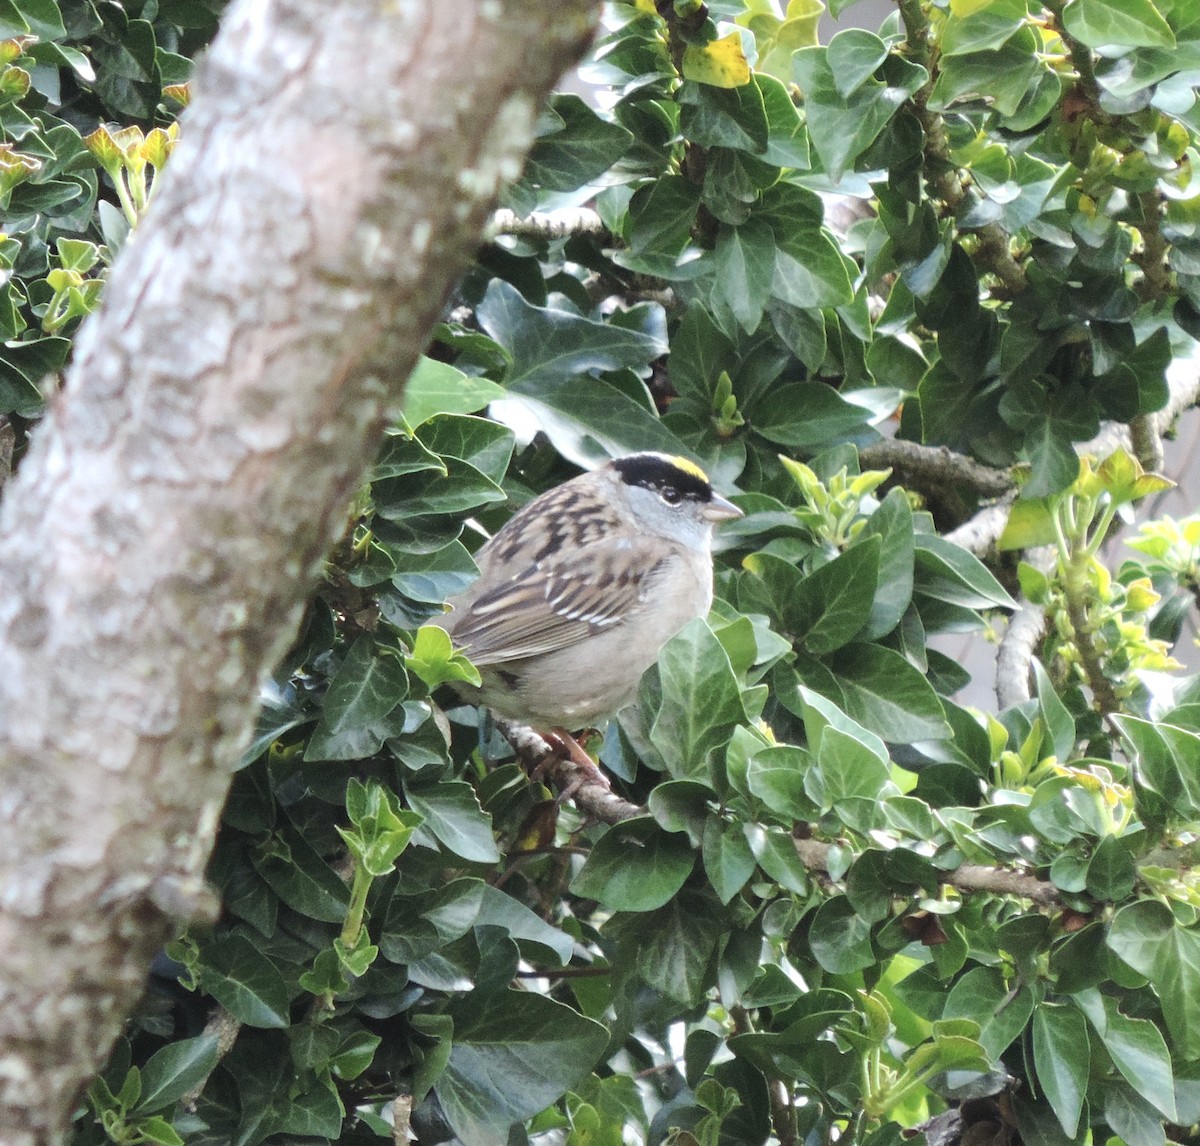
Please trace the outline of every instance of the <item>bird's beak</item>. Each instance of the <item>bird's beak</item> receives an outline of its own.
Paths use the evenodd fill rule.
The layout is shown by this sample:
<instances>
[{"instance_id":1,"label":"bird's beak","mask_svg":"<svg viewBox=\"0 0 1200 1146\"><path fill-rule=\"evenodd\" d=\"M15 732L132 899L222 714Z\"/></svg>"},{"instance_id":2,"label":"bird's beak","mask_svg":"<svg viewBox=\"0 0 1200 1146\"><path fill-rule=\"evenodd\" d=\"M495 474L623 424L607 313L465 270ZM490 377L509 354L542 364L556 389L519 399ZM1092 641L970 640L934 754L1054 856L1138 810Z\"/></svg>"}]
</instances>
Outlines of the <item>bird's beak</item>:
<instances>
[{"instance_id":1,"label":"bird's beak","mask_svg":"<svg viewBox=\"0 0 1200 1146\"><path fill-rule=\"evenodd\" d=\"M706 504L702 512L703 517L710 522L719 522L744 517L743 511L724 497L714 494L710 502Z\"/></svg>"}]
</instances>

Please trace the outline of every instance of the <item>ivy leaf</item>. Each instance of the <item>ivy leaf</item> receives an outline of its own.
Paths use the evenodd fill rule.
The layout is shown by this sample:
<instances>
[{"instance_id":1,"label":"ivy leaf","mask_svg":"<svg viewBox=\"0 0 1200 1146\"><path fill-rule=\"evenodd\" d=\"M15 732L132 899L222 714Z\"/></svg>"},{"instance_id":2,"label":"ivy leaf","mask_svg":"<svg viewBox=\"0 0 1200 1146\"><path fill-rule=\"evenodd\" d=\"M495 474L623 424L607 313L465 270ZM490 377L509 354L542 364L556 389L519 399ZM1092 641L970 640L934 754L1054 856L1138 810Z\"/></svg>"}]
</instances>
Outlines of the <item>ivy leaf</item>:
<instances>
[{"instance_id":1,"label":"ivy leaf","mask_svg":"<svg viewBox=\"0 0 1200 1146\"><path fill-rule=\"evenodd\" d=\"M747 882L757 866L752 852L740 824L723 822L718 816L709 816L705 822L702 841L702 857L705 871L716 895L723 904L728 904Z\"/></svg>"},{"instance_id":2,"label":"ivy leaf","mask_svg":"<svg viewBox=\"0 0 1200 1146\"><path fill-rule=\"evenodd\" d=\"M928 680L900 654L878 645L854 644L839 651L827 662L841 691L846 713L870 731L893 743L909 743L946 738L950 733L941 704ZM809 682L816 692L822 690L813 682Z\"/></svg>"},{"instance_id":3,"label":"ivy leaf","mask_svg":"<svg viewBox=\"0 0 1200 1146\"><path fill-rule=\"evenodd\" d=\"M503 991L488 995L485 1004L468 995L452 1004L448 1012L454 1023L453 1041L448 1060L434 1087L448 1121L464 1146L491 1146L507 1139L509 1127L535 1115L582 1081L608 1042L608 1030L569 1007L531 992Z\"/></svg>"},{"instance_id":4,"label":"ivy leaf","mask_svg":"<svg viewBox=\"0 0 1200 1146\"><path fill-rule=\"evenodd\" d=\"M1171 29L1151 0L1072 0L1063 10L1064 27L1069 34L1090 48L1118 47L1175 48L1176 41Z\"/></svg>"},{"instance_id":5,"label":"ivy leaf","mask_svg":"<svg viewBox=\"0 0 1200 1146\"><path fill-rule=\"evenodd\" d=\"M571 885L572 894L601 901L614 910L640 912L655 910L673 897L682 886L694 866L695 854L685 834L664 832L651 817L639 817L611 827L594 847Z\"/></svg>"},{"instance_id":6,"label":"ivy leaf","mask_svg":"<svg viewBox=\"0 0 1200 1146\"><path fill-rule=\"evenodd\" d=\"M796 449L809 450L843 439L873 432L869 429L869 414L863 407L848 401L830 387L818 382L804 382L777 387L752 409L752 422L754 430L769 441Z\"/></svg>"},{"instance_id":7,"label":"ivy leaf","mask_svg":"<svg viewBox=\"0 0 1200 1146\"><path fill-rule=\"evenodd\" d=\"M868 537L801 581L785 618L791 630L807 651L816 656L824 655L844 646L860 632L869 616L878 583L881 543L878 537Z\"/></svg>"},{"instance_id":8,"label":"ivy leaf","mask_svg":"<svg viewBox=\"0 0 1200 1146\"><path fill-rule=\"evenodd\" d=\"M181 1097L206 1080L220 1059L219 1038L213 1034L199 1036L168 1044L153 1054L141 1070L141 1094L133 1110L150 1113L170 1107Z\"/></svg>"},{"instance_id":9,"label":"ivy leaf","mask_svg":"<svg viewBox=\"0 0 1200 1146\"><path fill-rule=\"evenodd\" d=\"M352 726L373 723L386 715L407 696L407 675L402 662L394 651L380 648L372 637L365 635L355 641L331 681L325 698L322 721L333 733Z\"/></svg>"},{"instance_id":10,"label":"ivy leaf","mask_svg":"<svg viewBox=\"0 0 1200 1146\"><path fill-rule=\"evenodd\" d=\"M914 584L914 565L915 547L912 509L903 489L896 488L889 491L883 501L871 515L859 536L860 544L868 538L877 536L880 540L877 584L871 604L866 626L862 634L865 639L874 640L891 633L900 622L911 602Z\"/></svg>"},{"instance_id":11,"label":"ivy leaf","mask_svg":"<svg viewBox=\"0 0 1200 1146\"><path fill-rule=\"evenodd\" d=\"M1035 999L1032 991L1024 984L1009 985L994 967L975 967L957 981L947 997L943 1018L968 1018L979 1024L978 1040L992 1061L996 1061L1020 1035L1034 1012Z\"/></svg>"},{"instance_id":12,"label":"ivy leaf","mask_svg":"<svg viewBox=\"0 0 1200 1146\"><path fill-rule=\"evenodd\" d=\"M998 49L1022 27L1027 17L1026 0L992 0L984 5L970 5L964 13L961 6L952 6L951 13L941 39L941 50L943 57Z\"/></svg>"},{"instance_id":13,"label":"ivy leaf","mask_svg":"<svg viewBox=\"0 0 1200 1146\"><path fill-rule=\"evenodd\" d=\"M1082 1112L1090 1066L1090 1047L1084 1016L1073 1006L1044 1002L1033 1013L1032 1035L1033 1057L1039 1083L1068 1139L1074 1139Z\"/></svg>"},{"instance_id":14,"label":"ivy leaf","mask_svg":"<svg viewBox=\"0 0 1200 1146\"><path fill-rule=\"evenodd\" d=\"M658 672L661 685L661 703L650 730L650 742L658 749L672 776L679 778L708 778L710 757L727 744L734 728L746 718L739 689L727 652L702 617L691 622L663 648L658 661Z\"/></svg>"},{"instance_id":15,"label":"ivy leaf","mask_svg":"<svg viewBox=\"0 0 1200 1146\"><path fill-rule=\"evenodd\" d=\"M754 81L729 89L685 81L678 93L677 99L681 105L681 127L686 138L697 145L713 148L728 148L760 154L766 150L769 134L769 126L762 94Z\"/></svg>"},{"instance_id":16,"label":"ivy leaf","mask_svg":"<svg viewBox=\"0 0 1200 1146\"><path fill-rule=\"evenodd\" d=\"M467 782L440 779L431 784L405 783L405 795L411 807L423 817L425 825L450 852L468 861L489 864L498 862L501 858L493 835L491 817L481 808L474 789Z\"/></svg>"},{"instance_id":17,"label":"ivy leaf","mask_svg":"<svg viewBox=\"0 0 1200 1146\"><path fill-rule=\"evenodd\" d=\"M665 352L666 346L659 338L611 323L596 321L560 308L534 306L526 301L515 287L497 278L489 286L476 311L483 329L513 357L506 383L511 391L537 397L556 383L585 372L644 366Z\"/></svg>"},{"instance_id":18,"label":"ivy leaf","mask_svg":"<svg viewBox=\"0 0 1200 1146\"><path fill-rule=\"evenodd\" d=\"M1168 907L1159 902L1147 901L1123 907L1114 917L1107 938L1108 947L1134 970L1150 979L1161 1001L1167 1025L1183 1059L1190 1061L1200 1056L1200 934L1177 923Z\"/></svg>"},{"instance_id":19,"label":"ivy leaf","mask_svg":"<svg viewBox=\"0 0 1200 1146\"><path fill-rule=\"evenodd\" d=\"M927 81L927 74L923 68L912 66L896 78L900 82L886 84L873 80L862 82L848 95L843 95L825 48L805 47L794 53L792 63L795 81L805 94L805 108L810 137L831 180L837 182L877 137L904 102Z\"/></svg>"},{"instance_id":20,"label":"ivy leaf","mask_svg":"<svg viewBox=\"0 0 1200 1146\"><path fill-rule=\"evenodd\" d=\"M683 53L681 71L684 79L721 88L734 88L750 83L751 71L742 48L740 32L733 32L724 37L704 44L687 44Z\"/></svg>"},{"instance_id":21,"label":"ivy leaf","mask_svg":"<svg viewBox=\"0 0 1200 1146\"><path fill-rule=\"evenodd\" d=\"M774 274L775 246L771 229L763 222L752 217L736 228L722 227L715 248L717 275L716 288L742 328L749 334L759 326L769 298Z\"/></svg>"},{"instance_id":22,"label":"ivy leaf","mask_svg":"<svg viewBox=\"0 0 1200 1146\"><path fill-rule=\"evenodd\" d=\"M287 1028L289 1020L288 991L282 976L268 958L257 950L251 942L243 936L234 934L215 939L202 946L199 983L236 1019L249 1026L264 1028Z\"/></svg>"},{"instance_id":23,"label":"ivy leaf","mask_svg":"<svg viewBox=\"0 0 1200 1146\"><path fill-rule=\"evenodd\" d=\"M838 93L844 99L848 99L871 77L887 57L887 47L879 37L862 29L852 28L838 32L829 42L826 52L828 66Z\"/></svg>"},{"instance_id":24,"label":"ivy leaf","mask_svg":"<svg viewBox=\"0 0 1200 1146\"><path fill-rule=\"evenodd\" d=\"M832 974L850 974L862 970L875 962L870 936L870 925L858 915L845 897L835 897L822 903L815 914L809 933L809 944L814 957L823 969Z\"/></svg>"},{"instance_id":25,"label":"ivy leaf","mask_svg":"<svg viewBox=\"0 0 1200 1146\"><path fill-rule=\"evenodd\" d=\"M539 136L527 159L523 178L548 191L571 191L600 176L620 160L634 139L633 134L621 125L604 119L578 95L558 94L552 99L549 111L543 118L546 131Z\"/></svg>"},{"instance_id":26,"label":"ivy leaf","mask_svg":"<svg viewBox=\"0 0 1200 1146\"><path fill-rule=\"evenodd\" d=\"M415 429L439 413L474 413L505 395L504 388L483 378L470 376L450 365L423 356L404 385L404 419Z\"/></svg>"},{"instance_id":27,"label":"ivy leaf","mask_svg":"<svg viewBox=\"0 0 1200 1146\"><path fill-rule=\"evenodd\" d=\"M982 609L999 607L1016 610L1017 605L987 568L972 554L960 546L935 535L921 533L915 537L916 586L920 591L937 599L969 608Z\"/></svg>"},{"instance_id":28,"label":"ivy leaf","mask_svg":"<svg viewBox=\"0 0 1200 1146\"><path fill-rule=\"evenodd\" d=\"M1115 999L1101 995L1097 989L1093 988L1075 994L1074 1000L1093 1027L1118 1070L1130 1085L1169 1121L1177 1122L1171 1059L1162 1035L1153 1023L1145 1019L1131 1018L1121 1013Z\"/></svg>"},{"instance_id":29,"label":"ivy leaf","mask_svg":"<svg viewBox=\"0 0 1200 1146\"><path fill-rule=\"evenodd\" d=\"M701 896L683 892L644 920L643 941L638 945L637 964L641 976L650 986L685 1005L693 1005L703 998L706 984L705 974L717 945L718 936L724 929L720 920L715 918L710 901Z\"/></svg>"}]
</instances>

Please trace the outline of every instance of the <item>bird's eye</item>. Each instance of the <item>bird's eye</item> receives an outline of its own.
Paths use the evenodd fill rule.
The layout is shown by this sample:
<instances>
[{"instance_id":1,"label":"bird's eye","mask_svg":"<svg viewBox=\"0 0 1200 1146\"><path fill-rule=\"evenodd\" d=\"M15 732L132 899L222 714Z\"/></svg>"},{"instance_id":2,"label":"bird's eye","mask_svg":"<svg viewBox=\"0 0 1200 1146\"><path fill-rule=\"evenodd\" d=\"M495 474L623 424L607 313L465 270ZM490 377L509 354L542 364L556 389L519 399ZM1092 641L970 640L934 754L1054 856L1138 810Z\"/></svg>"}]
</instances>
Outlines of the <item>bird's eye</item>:
<instances>
[{"instance_id":1,"label":"bird's eye","mask_svg":"<svg viewBox=\"0 0 1200 1146\"><path fill-rule=\"evenodd\" d=\"M679 504L682 499L681 493L676 489L672 487L666 487L659 491L659 496L667 505L674 506Z\"/></svg>"}]
</instances>

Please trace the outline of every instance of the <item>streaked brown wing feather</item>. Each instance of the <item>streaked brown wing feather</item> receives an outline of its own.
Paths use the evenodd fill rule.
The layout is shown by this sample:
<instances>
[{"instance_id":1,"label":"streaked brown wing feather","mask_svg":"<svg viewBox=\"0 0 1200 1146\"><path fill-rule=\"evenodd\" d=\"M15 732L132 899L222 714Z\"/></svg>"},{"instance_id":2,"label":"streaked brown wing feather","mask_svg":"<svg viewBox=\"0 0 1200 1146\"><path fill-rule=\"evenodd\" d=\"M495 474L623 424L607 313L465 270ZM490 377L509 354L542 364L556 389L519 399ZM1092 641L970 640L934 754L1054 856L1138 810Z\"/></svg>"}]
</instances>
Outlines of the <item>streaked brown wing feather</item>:
<instances>
[{"instance_id":1,"label":"streaked brown wing feather","mask_svg":"<svg viewBox=\"0 0 1200 1146\"><path fill-rule=\"evenodd\" d=\"M490 590L462 603L464 614L451 622L455 643L464 646L473 663L483 666L545 654L576 644L591 634L625 621L641 607L648 584L663 564L661 550L641 539L622 543L610 536L572 552L568 564L557 553L534 564Z\"/></svg>"}]
</instances>

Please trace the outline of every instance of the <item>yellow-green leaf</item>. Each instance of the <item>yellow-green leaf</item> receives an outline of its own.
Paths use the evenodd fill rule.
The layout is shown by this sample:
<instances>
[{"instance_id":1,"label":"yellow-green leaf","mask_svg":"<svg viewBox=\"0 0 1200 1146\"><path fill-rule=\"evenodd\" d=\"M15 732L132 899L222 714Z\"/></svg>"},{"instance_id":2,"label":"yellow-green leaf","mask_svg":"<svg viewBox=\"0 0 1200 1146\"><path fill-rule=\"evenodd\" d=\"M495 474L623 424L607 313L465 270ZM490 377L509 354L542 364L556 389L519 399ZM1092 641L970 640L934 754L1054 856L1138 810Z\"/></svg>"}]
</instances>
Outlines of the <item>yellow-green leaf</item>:
<instances>
[{"instance_id":1,"label":"yellow-green leaf","mask_svg":"<svg viewBox=\"0 0 1200 1146\"><path fill-rule=\"evenodd\" d=\"M1052 543L1055 539L1053 517L1046 498L1015 501L1010 510L1008 521L998 543L998 548L1002 550L1025 549Z\"/></svg>"},{"instance_id":2,"label":"yellow-green leaf","mask_svg":"<svg viewBox=\"0 0 1200 1146\"><path fill-rule=\"evenodd\" d=\"M750 81L750 68L742 47L740 33L734 32L727 36L704 45L688 45L683 53L682 72L686 79L722 88L733 88L743 86Z\"/></svg>"}]
</instances>

